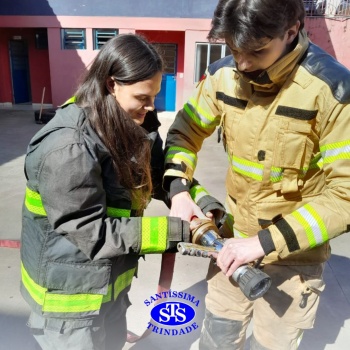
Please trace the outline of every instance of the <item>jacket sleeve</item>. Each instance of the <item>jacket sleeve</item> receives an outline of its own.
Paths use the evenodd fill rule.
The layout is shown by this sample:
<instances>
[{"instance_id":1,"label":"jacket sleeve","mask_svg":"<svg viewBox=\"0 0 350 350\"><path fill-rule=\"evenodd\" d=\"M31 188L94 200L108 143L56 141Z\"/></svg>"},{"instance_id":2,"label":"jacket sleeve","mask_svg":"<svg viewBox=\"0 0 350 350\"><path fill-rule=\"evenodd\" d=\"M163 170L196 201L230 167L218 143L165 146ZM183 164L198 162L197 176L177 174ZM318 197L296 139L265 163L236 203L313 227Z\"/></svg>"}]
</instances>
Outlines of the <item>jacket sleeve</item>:
<instances>
[{"instance_id":1,"label":"jacket sleeve","mask_svg":"<svg viewBox=\"0 0 350 350\"><path fill-rule=\"evenodd\" d=\"M306 204L288 215L278 218L274 224L258 233L266 254L275 249L282 258L299 251L306 251L323 244L335 237L350 230L350 125L349 121L350 105L337 102L331 103L332 98L328 98L328 117L321 123L320 130L319 152L314 159L318 159L317 166L324 171L324 188L322 192L316 195Z\"/></svg>"},{"instance_id":2,"label":"jacket sleeve","mask_svg":"<svg viewBox=\"0 0 350 350\"><path fill-rule=\"evenodd\" d=\"M207 73L206 78L199 83L193 95L184 106L183 109L178 112L174 121L168 132L165 150L166 154L165 165L165 174L163 182L163 186L168 192L170 189L170 184L174 178L183 178L191 182L196 167L197 159L197 154L202 146L203 140L212 134L220 122L221 116L220 112L217 106L215 83L214 78Z\"/></svg>"},{"instance_id":3,"label":"jacket sleeve","mask_svg":"<svg viewBox=\"0 0 350 350\"><path fill-rule=\"evenodd\" d=\"M103 184L100 164L93 153L83 144L76 143L64 146L49 153L42 162L38 176L38 187L49 223L57 233L63 235L74 244L91 259L112 258L119 255L133 253L137 254L154 253L161 253L176 246L179 241L189 241L189 224L177 218L167 217L113 217L107 216L106 194Z\"/></svg>"},{"instance_id":4,"label":"jacket sleeve","mask_svg":"<svg viewBox=\"0 0 350 350\"><path fill-rule=\"evenodd\" d=\"M220 227L223 223L225 219L226 211L224 205L218 200L214 197L210 195L208 191L195 179L193 179L189 192L193 200L201 209L204 214L208 212L212 212L214 216L216 226Z\"/></svg>"}]
</instances>

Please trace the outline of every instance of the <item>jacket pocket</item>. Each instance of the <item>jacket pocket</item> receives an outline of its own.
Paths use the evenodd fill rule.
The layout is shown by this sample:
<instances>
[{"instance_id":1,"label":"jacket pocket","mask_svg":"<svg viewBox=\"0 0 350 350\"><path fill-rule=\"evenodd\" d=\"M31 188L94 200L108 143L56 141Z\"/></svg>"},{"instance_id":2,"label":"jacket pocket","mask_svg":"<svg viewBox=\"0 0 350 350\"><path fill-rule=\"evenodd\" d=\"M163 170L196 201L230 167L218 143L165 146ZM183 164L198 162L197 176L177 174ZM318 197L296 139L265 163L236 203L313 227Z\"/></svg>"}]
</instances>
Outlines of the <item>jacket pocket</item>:
<instances>
[{"instance_id":1,"label":"jacket pocket","mask_svg":"<svg viewBox=\"0 0 350 350\"><path fill-rule=\"evenodd\" d=\"M276 136L274 151L273 165L276 172L280 171L282 175L281 177L281 181L274 184L274 188L284 194L285 193L297 192L303 183L302 179L303 173L308 167L311 159L314 145L309 136L311 132L311 125L307 123L288 121L290 122L282 122Z\"/></svg>"},{"instance_id":2,"label":"jacket pocket","mask_svg":"<svg viewBox=\"0 0 350 350\"><path fill-rule=\"evenodd\" d=\"M58 290L73 294L75 293L98 294L106 295L108 291L108 284L110 279L111 269L111 265L87 264L72 264L56 262L49 262L46 271L46 280L45 287L49 290Z\"/></svg>"}]
</instances>

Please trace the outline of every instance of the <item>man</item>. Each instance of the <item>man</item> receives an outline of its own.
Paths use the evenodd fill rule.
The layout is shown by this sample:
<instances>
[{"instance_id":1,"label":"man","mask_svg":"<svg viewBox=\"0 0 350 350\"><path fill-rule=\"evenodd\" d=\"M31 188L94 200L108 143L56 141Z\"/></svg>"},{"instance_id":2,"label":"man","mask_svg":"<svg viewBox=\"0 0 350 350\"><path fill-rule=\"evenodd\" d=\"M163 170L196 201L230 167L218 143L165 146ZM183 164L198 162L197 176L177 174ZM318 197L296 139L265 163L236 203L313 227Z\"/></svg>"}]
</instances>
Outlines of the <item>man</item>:
<instances>
[{"instance_id":1,"label":"man","mask_svg":"<svg viewBox=\"0 0 350 350\"><path fill-rule=\"evenodd\" d=\"M304 27L305 12L302 0L220 0L215 11L208 37L210 41L224 40L233 54L210 65L193 95L178 114L168 134L166 146L166 171L163 185L169 191L172 199L171 215L190 221L196 208L188 193L199 151L204 139L213 133L216 128L220 131L230 164L226 181L228 218L222 228L222 235L229 237L217 259L217 265L211 263L208 273L208 293L206 297L206 313L200 341L200 349L243 349L247 325L253 320L253 335L250 349L272 349L277 350L296 349L300 342L304 329L312 328L321 292L324 288L322 276L324 262L330 257L329 240L349 230L350 218L350 72L333 58L308 40ZM263 258L263 270L272 278L272 286L262 299L248 301L230 276L239 266Z\"/></svg>"}]
</instances>

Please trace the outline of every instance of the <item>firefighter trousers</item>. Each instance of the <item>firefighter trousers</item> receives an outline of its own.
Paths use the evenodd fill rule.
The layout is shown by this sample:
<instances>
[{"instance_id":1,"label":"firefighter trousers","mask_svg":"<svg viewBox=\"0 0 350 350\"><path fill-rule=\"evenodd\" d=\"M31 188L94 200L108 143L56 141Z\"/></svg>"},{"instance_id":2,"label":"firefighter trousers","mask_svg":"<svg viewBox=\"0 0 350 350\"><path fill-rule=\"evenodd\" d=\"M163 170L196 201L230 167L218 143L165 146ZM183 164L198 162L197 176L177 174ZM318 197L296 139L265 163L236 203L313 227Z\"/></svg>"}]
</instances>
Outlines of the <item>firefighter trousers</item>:
<instances>
[{"instance_id":1,"label":"firefighter trousers","mask_svg":"<svg viewBox=\"0 0 350 350\"><path fill-rule=\"evenodd\" d=\"M103 305L98 316L92 318L76 319L44 317L33 312L31 314L27 324L37 342L43 350L121 350L126 342L127 331L126 320L126 313L127 309L130 304L127 294L115 301Z\"/></svg>"},{"instance_id":2,"label":"firefighter trousers","mask_svg":"<svg viewBox=\"0 0 350 350\"><path fill-rule=\"evenodd\" d=\"M252 320L253 332L250 345L252 350L294 350L298 348L304 330L313 327L319 300L320 293L325 288L322 276L324 264L298 266L270 264L264 266L264 272L270 276L272 281L271 287L263 297L250 301L244 296L236 282L231 278L227 278L215 264L211 262L207 276L208 286L208 293L206 297L206 314L203 324L200 342L200 350L210 349L231 350L240 350L244 349L247 328Z\"/></svg>"}]
</instances>

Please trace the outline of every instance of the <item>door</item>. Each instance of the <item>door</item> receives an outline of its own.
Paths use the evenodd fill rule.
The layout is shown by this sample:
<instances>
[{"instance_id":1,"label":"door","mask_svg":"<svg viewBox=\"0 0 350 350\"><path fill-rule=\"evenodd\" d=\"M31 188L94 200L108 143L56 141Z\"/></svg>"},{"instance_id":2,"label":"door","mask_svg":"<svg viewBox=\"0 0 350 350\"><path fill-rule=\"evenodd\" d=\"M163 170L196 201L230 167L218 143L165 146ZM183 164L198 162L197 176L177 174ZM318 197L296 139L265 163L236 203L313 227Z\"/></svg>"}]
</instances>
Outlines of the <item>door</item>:
<instances>
[{"instance_id":1,"label":"door","mask_svg":"<svg viewBox=\"0 0 350 350\"><path fill-rule=\"evenodd\" d=\"M14 104L27 103L31 103L31 96L30 81L29 66L28 49L26 41L21 40L11 40L9 43L9 49L11 70L12 84L13 93L14 99Z\"/></svg>"},{"instance_id":2,"label":"door","mask_svg":"<svg viewBox=\"0 0 350 350\"><path fill-rule=\"evenodd\" d=\"M161 91L157 96L155 100L155 107L160 111L175 111L176 93L176 77L177 55L177 44L155 44L162 55L164 62L165 66L164 73L162 78Z\"/></svg>"}]
</instances>

